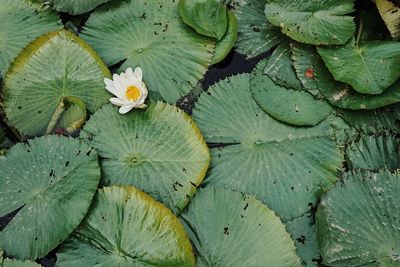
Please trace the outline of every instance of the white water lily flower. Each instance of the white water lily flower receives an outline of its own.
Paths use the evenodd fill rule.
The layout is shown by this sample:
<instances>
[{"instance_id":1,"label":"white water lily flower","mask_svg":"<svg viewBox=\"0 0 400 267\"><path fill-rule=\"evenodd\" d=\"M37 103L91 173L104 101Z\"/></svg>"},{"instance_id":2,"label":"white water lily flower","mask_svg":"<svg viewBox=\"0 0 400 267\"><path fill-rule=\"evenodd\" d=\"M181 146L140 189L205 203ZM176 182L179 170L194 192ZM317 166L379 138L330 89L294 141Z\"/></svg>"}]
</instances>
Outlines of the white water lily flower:
<instances>
[{"instance_id":1,"label":"white water lily flower","mask_svg":"<svg viewBox=\"0 0 400 267\"><path fill-rule=\"evenodd\" d=\"M142 109L147 107L144 103L148 95L148 91L145 84L142 80L142 69L138 66L134 71L129 67L126 71L121 73L120 75L116 74L113 75L113 81L107 78L103 79L106 85L106 89L111 93L117 97L113 98L110 98L110 102L115 105L120 106L119 113L125 114L134 108L138 108Z\"/></svg>"}]
</instances>

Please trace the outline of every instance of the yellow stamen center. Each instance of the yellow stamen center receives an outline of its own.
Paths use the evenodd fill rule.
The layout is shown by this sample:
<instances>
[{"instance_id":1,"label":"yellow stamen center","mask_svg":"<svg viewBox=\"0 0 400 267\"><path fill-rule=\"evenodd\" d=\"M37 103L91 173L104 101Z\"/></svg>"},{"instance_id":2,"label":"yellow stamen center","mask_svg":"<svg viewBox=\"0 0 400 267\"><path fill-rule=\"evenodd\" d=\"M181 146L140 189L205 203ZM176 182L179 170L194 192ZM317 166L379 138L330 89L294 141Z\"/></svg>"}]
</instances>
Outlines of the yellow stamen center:
<instances>
[{"instance_id":1,"label":"yellow stamen center","mask_svg":"<svg viewBox=\"0 0 400 267\"><path fill-rule=\"evenodd\" d=\"M125 93L127 98L132 101L136 101L140 98L141 94L141 93L140 89L135 86L131 85L132 86L128 86Z\"/></svg>"}]
</instances>

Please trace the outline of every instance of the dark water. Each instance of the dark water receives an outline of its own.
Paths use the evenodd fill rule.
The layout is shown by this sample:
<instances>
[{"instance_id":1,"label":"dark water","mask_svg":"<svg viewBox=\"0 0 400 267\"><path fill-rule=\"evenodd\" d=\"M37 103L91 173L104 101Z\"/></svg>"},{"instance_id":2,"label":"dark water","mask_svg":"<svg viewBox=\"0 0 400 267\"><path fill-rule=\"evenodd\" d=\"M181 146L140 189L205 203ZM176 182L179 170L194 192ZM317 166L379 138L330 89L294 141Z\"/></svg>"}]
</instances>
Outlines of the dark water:
<instances>
[{"instance_id":1,"label":"dark water","mask_svg":"<svg viewBox=\"0 0 400 267\"><path fill-rule=\"evenodd\" d=\"M178 101L176 105L189 114L191 114L193 108L196 100L201 91L206 90L211 86L219 81L224 79L230 76L242 73L247 73L251 72L259 61L269 55L271 53L265 53L251 59L247 59L242 55L233 50L232 50L225 59L221 62L215 65L211 66L201 82L201 88L194 89L192 93Z\"/></svg>"}]
</instances>

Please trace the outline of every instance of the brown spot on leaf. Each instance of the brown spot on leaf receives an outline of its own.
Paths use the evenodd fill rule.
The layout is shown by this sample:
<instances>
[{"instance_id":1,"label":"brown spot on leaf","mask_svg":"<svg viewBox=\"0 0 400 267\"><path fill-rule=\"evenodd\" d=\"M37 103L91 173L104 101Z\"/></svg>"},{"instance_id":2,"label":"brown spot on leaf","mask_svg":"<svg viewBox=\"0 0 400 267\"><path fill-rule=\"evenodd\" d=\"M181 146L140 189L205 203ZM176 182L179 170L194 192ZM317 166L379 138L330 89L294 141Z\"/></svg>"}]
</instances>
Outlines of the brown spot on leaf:
<instances>
[{"instance_id":1,"label":"brown spot on leaf","mask_svg":"<svg viewBox=\"0 0 400 267\"><path fill-rule=\"evenodd\" d=\"M308 68L305 73L305 75L306 77L312 79L310 78L314 78L314 70L312 68Z\"/></svg>"}]
</instances>

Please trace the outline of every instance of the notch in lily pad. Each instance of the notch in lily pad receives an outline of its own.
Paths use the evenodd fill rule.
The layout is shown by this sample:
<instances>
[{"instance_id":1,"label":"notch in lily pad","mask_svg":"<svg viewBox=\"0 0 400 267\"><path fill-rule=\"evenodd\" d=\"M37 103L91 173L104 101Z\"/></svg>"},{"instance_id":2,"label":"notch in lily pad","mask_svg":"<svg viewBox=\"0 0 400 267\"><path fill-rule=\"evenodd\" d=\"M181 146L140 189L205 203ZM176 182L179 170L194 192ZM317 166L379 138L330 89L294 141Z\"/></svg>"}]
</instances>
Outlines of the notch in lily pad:
<instances>
[{"instance_id":1,"label":"notch in lily pad","mask_svg":"<svg viewBox=\"0 0 400 267\"><path fill-rule=\"evenodd\" d=\"M23 137L37 136L52 133L59 127L72 131L80 127L86 119L86 109L92 113L108 101L109 95L104 88L103 77L111 77L111 73L96 52L77 36L65 30L60 30L43 35L26 47L13 63L4 79L3 100L3 107L10 125L17 129Z\"/></svg>"},{"instance_id":2,"label":"notch in lily pad","mask_svg":"<svg viewBox=\"0 0 400 267\"><path fill-rule=\"evenodd\" d=\"M224 36L228 26L228 20L226 7L221 3L217 0L181 0L179 3L179 13L184 23L191 27L200 34L214 38L220 40Z\"/></svg>"}]
</instances>

